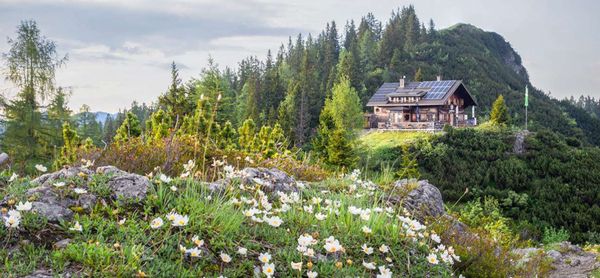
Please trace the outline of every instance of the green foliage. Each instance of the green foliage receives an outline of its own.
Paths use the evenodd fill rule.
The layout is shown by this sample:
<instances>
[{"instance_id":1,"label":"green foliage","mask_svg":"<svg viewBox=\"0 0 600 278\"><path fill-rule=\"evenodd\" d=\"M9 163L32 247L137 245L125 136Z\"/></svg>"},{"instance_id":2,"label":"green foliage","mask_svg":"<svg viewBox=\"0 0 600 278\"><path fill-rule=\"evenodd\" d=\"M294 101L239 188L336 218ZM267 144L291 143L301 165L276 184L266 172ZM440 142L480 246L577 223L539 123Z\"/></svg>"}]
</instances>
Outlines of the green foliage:
<instances>
[{"instance_id":1,"label":"green foliage","mask_svg":"<svg viewBox=\"0 0 600 278\"><path fill-rule=\"evenodd\" d=\"M568 231L562 228L558 229L556 229L553 227L545 227L544 229L542 241L544 244L549 245L555 243L559 243L564 241L568 241L570 237L570 235Z\"/></svg>"},{"instance_id":2,"label":"green foliage","mask_svg":"<svg viewBox=\"0 0 600 278\"><path fill-rule=\"evenodd\" d=\"M59 169L66 165L70 165L77 160L77 150L80 144L80 138L75 130L71 127L69 123L65 122L62 127L63 138L64 144L60 151L60 156L55 160L53 165L55 169Z\"/></svg>"},{"instance_id":3,"label":"green foliage","mask_svg":"<svg viewBox=\"0 0 600 278\"><path fill-rule=\"evenodd\" d=\"M256 148L257 141L256 138L256 125L252 119L246 119L238 131L239 136L238 138L238 142L240 149L245 151L250 152Z\"/></svg>"},{"instance_id":4,"label":"green foliage","mask_svg":"<svg viewBox=\"0 0 600 278\"><path fill-rule=\"evenodd\" d=\"M490 116L490 121L495 124L498 125L505 125L510 121L510 117L508 111L508 109L504 101L504 96L500 95L493 104Z\"/></svg>"},{"instance_id":5,"label":"green foliage","mask_svg":"<svg viewBox=\"0 0 600 278\"><path fill-rule=\"evenodd\" d=\"M494 240L500 242L505 247L510 247L517 241L517 237L510 227L511 220L508 218L503 216L502 213L501 208L497 200L492 197L485 197L483 203L479 198L465 204L459 211L459 220L470 227L474 227L485 230Z\"/></svg>"},{"instance_id":6,"label":"green foliage","mask_svg":"<svg viewBox=\"0 0 600 278\"><path fill-rule=\"evenodd\" d=\"M153 113L150 118L146 123L146 130L148 133L148 140L159 140L169 135L169 131L171 124L167 114L164 110L160 109Z\"/></svg>"},{"instance_id":7,"label":"green foliage","mask_svg":"<svg viewBox=\"0 0 600 278\"><path fill-rule=\"evenodd\" d=\"M126 141L132 138L140 136L142 132L141 126L140 122L135 114L131 112L128 112L125 119L121 125L117 130L114 140L117 141Z\"/></svg>"},{"instance_id":8,"label":"green foliage","mask_svg":"<svg viewBox=\"0 0 600 278\"><path fill-rule=\"evenodd\" d=\"M402 158L400 166L400 170L398 172L398 177L401 179L419 179L420 175L418 167L418 163L415 155L411 154L409 149L409 145L405 144L406 145L402 145Z\"/></svg>"}]
</instances>

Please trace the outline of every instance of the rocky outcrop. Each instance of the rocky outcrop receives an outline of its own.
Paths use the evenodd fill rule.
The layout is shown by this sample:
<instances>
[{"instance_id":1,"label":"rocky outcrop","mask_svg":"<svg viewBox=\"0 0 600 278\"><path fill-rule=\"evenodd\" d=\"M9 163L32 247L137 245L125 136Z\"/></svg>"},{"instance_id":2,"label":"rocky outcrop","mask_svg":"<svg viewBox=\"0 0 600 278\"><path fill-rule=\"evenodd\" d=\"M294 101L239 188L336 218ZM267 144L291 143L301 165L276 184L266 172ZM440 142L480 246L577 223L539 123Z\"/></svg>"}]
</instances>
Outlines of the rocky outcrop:
<instances>
[{"instance_id":1,"label":"rocky outcrop","mask_svg":"<svg viewBox=\"0 0 600 278\"><path fill-rule=\"evenodd\" d=\"M0 152L0 166L2 166L4 164L8 163L9 159L9 158L8 154Z\"/></svg>"},{"instance_id":2,"label":"rocky outcrop","mask_svg":"<svg viewBox=\"0 0 600 278\"><path fill-rule=\"evenodd\" d=\"M274 168L269 169L265 168L253 168L249 167L241 170L238 175L242 184L245 185L251 185L258 184L263 192L268 193L283 192L287 193L294 192L298 192L295 179L284 172ZM208 184L208 188L213 192L223 192L228 185L232 182L231 178L225 178Z\"/></svg>"},{"instance_id":3,"label":"rocky outcrop","mask_svg":"<svg viewBox=\"0 0 600 278\"><path fill-rule=\"evenodd\" d=\"M431 184L426 180L419 180L421 181L404 179L402 180L396 181L394 185L395 189L394 191L399 193L399 194L390 198L393 203L398 203L408 210L415 214L418 214L422 217L427 216L436 217L436 218L445 214L444 204L441 193L438 188Z\"/></svg>"},{"instance_id":4,"label":"rocky outcrop","mask_svg":"<svg viewBox=\"0 0 600 278\"><path fill-rule=\"evenodd\" d=\"M526 131L521 131L516 133L515 137L515 141L513 147L513 153L517 154L521 154L525 153L525 147L524 143L525 139L529 134L529 132L525 130Z\"/></svg>"},{"instance_id":5,"label":"rocky outcrop","mask_svg":"<svg viewBox=\"0 0 600 278\"><path fill-rule=\"evenodd\" d=\"M599 262L596 254L590 252L586 252L579 247L568 242L562 242L551 247L551 250L546 251L540 248L533 248L517 249L513 250L513 253L519 255L521 258L519 262L522 263L526 262L533 256L541 254L551 258L552 260L552 269L548 277L567 277L582 278L589 277L594 270L600 268L600 262Z\"/></svg>"},{"instance_id":6,"label":"rocky outcrop","mask_svg":"<svg viewBox=\"0 0 600 278\"><path fill-rule=\"evenodd\" d=\"M89 177L95 173L89 169L81 167L72 167L62 169L56 172L45 174L33 180L32 183L39 185L26 191L25 197L32 202L32 211L44 217L51 222L59 222L62 220L70 220L73 216L75 208L82 210L91 210L96 204L99 199L90 189L88 185ZM108 186L111 191L111 195L115 200L124 201L142 201L146 196L150 182L146 177L139 175L126 172L112 166L106 166L97 168L96 173L109 175ZM68 181L73 181L78 178L76 186L88 192L81 193L77 193L72 190L74 186ZM10 198L8 195L0 204L5 205ZM65 183L57 186L58 182Z\"/></svg>"}]
</instances>

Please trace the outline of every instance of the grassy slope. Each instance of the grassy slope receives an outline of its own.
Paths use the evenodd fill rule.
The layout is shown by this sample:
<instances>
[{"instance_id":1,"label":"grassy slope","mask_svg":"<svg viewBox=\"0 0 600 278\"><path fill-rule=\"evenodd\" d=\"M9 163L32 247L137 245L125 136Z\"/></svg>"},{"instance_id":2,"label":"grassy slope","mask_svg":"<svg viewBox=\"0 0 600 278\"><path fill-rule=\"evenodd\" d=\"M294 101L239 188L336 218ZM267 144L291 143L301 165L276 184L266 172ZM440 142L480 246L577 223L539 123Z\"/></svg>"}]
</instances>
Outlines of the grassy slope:
<instances>
[{"instance_id":1,"label":"grassy slope","mask_svg":"<svg viewBox=\"0 0 600 278\"><path fill-rule=\"evenodd\" d=\"M322 277L343 276L374 276L379 270L368 270L362 265L363 261L386 265L398 276L450 276L450 269L444 264L429 264L425 258L436 244L430 238L418 238L414 241L406 236L407 231L397 216L404 214L395 207L389 207L390 212L378 210L388 207L382 200L385 191L371 184L352 181L346 178L307 185L299 195L301 201L289 203L290 209L285 212L280 210L283 204L279 197L267 198L271 205L270 216L280 216L284 223L275 228L266 223L258 223L243 214L258 199L257 209L265 211L257 185L241 188L236 181L221 195L211 194L204 184L190 179L175 179L168 185L155 180L146 200L134 206L125 207L109 200L106 206L99 204L90 212L79 212L71 222L65 222L57 227L49 225L30 212L24 212L19 232L0 226L0 237L5 247L0 249L0 270L10 277L24 275L41 268L51 269L56 273L76 271L79 275L116 276L130 277L143 272L152 277L170 276L175 273L182 277L215 277L221 274L230 277L249 277L261 263L256 259L260 253L267 252L271 254L278 275L289 277L298 273L290 268L291 262L304 262L303 270L305 274L308 261L312 261L314 270ZM326 256L326 260L305 257L296 250L298 237L305 233L313 235L318 241L313 247L316 253L325 254L324 239L332 235L340 241L346 252ZM80 179L68 181L70 185L59 190L71 191L74 186L87 186L89 191L110 200L105 176L93 176L91 184ZM24 201L22 195L26 188L34 186L24 178L0 188L0 199L10 192L15 202ZM204 240L204 246L211 252L193 260L187 259L179 249L180 244L192 249L194 235ZM189 216L189 223L183 227L173 227L165 217L171 210ZM348 211L350 206L371 209L370 217L366 220ZM50 245L57 240L70 237L72 241L65 249L52 249ZM151 229L149 222L159 216L166 222L160 229ZM373 255L366 255L361 249L362 243L374 248ZM232 256L231 263L223 263L219 257L220 252ZM84 227L82 233L70 230L76 220ZM377 250L383 244L390 246L390 252L385 254ZM236 254L239 247L248 248L247 256ZM328 216L320 222L315 216L318 212ZM362 226L372 228L372 234L363 233ZM177 192L170 189L171 185L178 187ZM312 206L312 214L306 207ZM0 182L8 180L6 175Z\"/></svg>"},{"instance_id":2,"label":"grassy slope","mask_svg":"<svg viewBox=\"0 0 600 278\"><path fill-rule=\"evenodd\" d=\"M400 146L406 143L412 142L418 139L427 138L431 137L433 135L431 133L419 132L392 132L394 131L386 132L379 132L375 131L375 132L366 133L359 138L359 141L364 144L365 147L372 151L379 151L377 150L392 148Z\"/></svg>"}]
</instances>

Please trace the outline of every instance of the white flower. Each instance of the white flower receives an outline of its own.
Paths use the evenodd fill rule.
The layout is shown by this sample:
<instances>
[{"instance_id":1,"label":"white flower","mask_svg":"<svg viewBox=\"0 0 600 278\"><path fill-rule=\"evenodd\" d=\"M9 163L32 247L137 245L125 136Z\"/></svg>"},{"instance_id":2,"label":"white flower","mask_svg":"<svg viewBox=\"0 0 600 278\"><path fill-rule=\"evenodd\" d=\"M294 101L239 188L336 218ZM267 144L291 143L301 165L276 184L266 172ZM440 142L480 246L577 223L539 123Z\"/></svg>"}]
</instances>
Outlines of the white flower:
<instances>
[{"instance_id":1,"label":"white flower","mask_svg":"<svg viewBox=\"0 0 600 278\"><path fill-rule=\"evenodd\" d=\"M180 216L179 214L173 211L172 211L166 215L166 217L169 221L173 221L179 216Z\"/></svg>"},{"instance_id":2,"label":"white flower","mask_svg":"<svg viewBox=\"0 0 600 278\"><path fill-rule=\"evenodd\" d=\"M195 248L187 249L185 252L189 254L191 258L192 257L200 257L201 251L198 247L193 247Z\"/></svg>"},{"instance_id":3,"label":"white flower","mask_svg":"<svg viewBox=\"0 0 600 278\"><path fill-rule=\"evenodd\" d=\"M64 186L67 184L64 182L57 182L53 184L55 187L59 188Z\"/></svg>"},{"instance_id":4,"label":"white flower","mask_svg":"<svg viewBox=\"0 0 600 278\"><path fill-rule=\"evenodd\" d=\"M125 223L126 219L127 218L124 218L118 222L119 225L123 225Z\"/></svg>"},{"instance_id":5,"label":"white flower","mask_svg":"<svg viewBox=\"0 0 600 278\"><path fill-rule=\"evenodd\" d=\"M18 177L19 176L15 173L13 173L9 179L8 182L12 182L16 180Z\"/></svg>"},{"instance_id":6,"label":"white flower","mask_svg":"<svg viewBox=\"0 0 600 278\"><path fill-rule=\"evenodd\" d=\"M150 227L153 229L157 229L163 226L164 222L163 222L162 218L158 217L158 218L153 219L150 224Z\"/></svg>"},{"instance_id":7,"label":"white flower","mask_svg":"<svg viewBox=\"0 0 600 278\"><path fill-rule=\"evenodd\" d=\"M438 262L437 255L433 253L430 253L427 257L427 261L430 263L435 265L439 263Z\"/></svg>"},{"instance_id":8,"label":"white flower","mask_svg":"<svg viewBox=\"0 0 600 278\"><path fill-rule=\"evenodd\" d=\"M439 236L437 234L433 233L430 237L434 242L439 243L441 242L441 240Z\"/></svg>"},{"instance_id":9,"label":"white flower","mask_svg":"<svg viewBox=\"0 0 600 278\"><path fill-rule=\"evenodd\" d=\"M324 220L326 217L326 215L321 213L317 213L316 215L315 213L315 218L320 221Z\"/></svg>"},{"instance_id":10,"label":"white flower","mask_svg":"<svg viewBox=\"0 0 600 278\"><path fill-rule=\"evenodd\" d=\"M302 264L304 263L300 262L296 263L295 262L291 262L291 268L295 270L301 271L302 267Z\"/></svg>"},{"instance_id":11,"label":"white flower","mask_svg":"<svg viewBox=\"0 0 600 278\"><path fill-rule=\"evenodd\" d=\"M183 166L185 170L185 171L189 172L193 171L193 170L195 167L195 162L192 160L190 160L185 164Z\"/></svg>"},{"instance_id":12,"label":"white flower","mask_svg":"<svg viewBox=\"0 0 600 278\"><path fill-rule=\"evenodd\" d=\"M170 189L174 192L175 192L179 189L177 187L173 185L173 186L170 187Z\"/></svg>"},{"instance_id":13,"label":"white flower","mask_svg":"<svg viewBox=\"0 0 600 278\"><path fill-rule=\"evenodd\" d=\"M316 278L318 275L318 273L314 271L308 271L307 273L307 277L310 278Z\"/></svg>"},{"instance_id":14,"label":"white flower","mask_svg":"<svg viewBox=\"0 0 600 278\"><path fill-rule=\"evenodd\" d=\"M265 263L262 268L262 272L268 277L272 277L275 271L275 267L274 264L270 263Z\"/></svg>"},{"instance_id":15,"label":"white flower","mask_svg":"<svg viewBox=\"0 0 600 278\"><path fill-rule=\"evenodd\" d=\"M87 190L82 188L74 188L73 191L78 194L86 194L87 192Z\"/></svg>"},{"instance_id":16,"label":"white flower","mask_svg":"<svg viewBox=\"0 0 600 278\"><path fill-rule=\"evenodd\" d=\"M376 266L374 262L372 262L368 263L363 261L363 263L362 263L364 267L370 270L372 270L376 269Z\"/></svg>"},{"instance_id":17,"label":"white flower","mask_svg":"<svg viewBox=\"0 0 600 278\"><path fill-rule=\"evenodd\" d=\"M176 227L182 226L186 226L189 220L188 216L186 215L177 215L173 221L172 220L172 225Z\"/></svg>"},{"instance_id":18,"label":"white flower","mask_svg":"<svg viewBox=\"0 0 600 278\"><path fill-rule=\"evenodd\" d=\"M389 247L387 245L383 244L379 247L379 251L383 253L385 253L389 252Z\"/></svg>"},{"instance_id":19,"label":"white flower","mask_svg":"<svg viewBox=\"0 0 600 278\"><path fill-rule=\"evenodd\" d=\"M184 253L186 253L188 249L186 249L186 247L180 244L179 246L179 250Z\"/></svg>"},{"instance_id":20,"label":"white flower","mask_svg":"<svg viewBox=\"0 0 600 278\"><path fill-rule=\"evenodd\" d=\"M35 168L39 171L43 173L47 172L47 167L43 166L45 165L38 164L34 166L36 167Z\"/></svg>"},{"instance_id":21,"label":"white flower","mask_svg":"<svg viewBox=\"0 0 600 278\"><path fill-rule=\"evenodd\" d=\"M78 221L76 221L73 227L72 227L68 229L72 231L76 231L81 232L82 231L82 227Z\"/></svg>"},{"instance_id":22,"label":"white flower","mask_svg":"<svg viewBox=\"0 0 600 278\"><path fill-rule=\"evenodd\" d=\"M313 206L311 205L307 206L303 206L303 210L306 212L311 213L313 213Z\"/></svg>"},{"instance_id":23,"label":"white flower","mask_svg":"<svg viewBox=\"0 0 600 278\"><path fill-rule=\"evenodd\" d=\"M330 237L326 239L326 243L324 246L325 250L329 253L333 253L344 250L343 249L343 248L339 241L334 238L332 237L334 236L330 236Z\"/></svg>"},{"instance_id":24,"label":"white flower","mask_svg":"<svg viewBox=\"0 0 600 278\"><path fill-rule=\"evenodd\" d=\"M192 238L192 242L198 246L199 247L201 247L204 243L204 241L199 239L199 238L197 235Z\"/></svg>"},{"instance_id":25,"label":"white flower","mask_svg":"<svg viewBox=\"0 0 600 278\"><path fill-rule=\"evenodd\" d=\"M239 247L237 253L243 256L246 256L247 254L247 248L241 247Z\"/></svg>"},{"instance_id":26,"label":"white flower","mask_svg":"<svg viewBox=\"0 0 600 278\"><path fill-rule=\"evenodd\" d=\"M258 258L261 262L266 264L267 262L268 264L271 259L271 255L267 252L268 253L261 253Z\"/></svg>"},{"instance_id":27,"label":"white flower","mask_svg":"<svg viewBox=\"0 0 600 278\"><path fill-rule=\"evenodd\" d=\"M365 226L362 227L362 232L366 234L371 234L372 232L372 231L369 227Z\"/></svg>"},{"instance_id":28,"label":"white flower","mask_svg":"<svg viewBox=\"0 0 600 278\"><path fill-rule=\"evenodd\" d=\"M354 206L350 206L349 205L348 210L351 214L356 215L361 214L362 210L361 209Z\"/></svg>"},{"instance_id":29,"label":"white flower","mask_svg":"<svg viewBox=\"0 0 600 278\"><path fill-rule=\"evenodd\" d=\"M283 222L281 218L277 216L272 216L274 217L267 218L265 219L268 224L273 227L279 227Z\"/></svg>"},{"instance_id":30,"label":"white flower","mask_svg":"<svg viewBox=\"0 0 600 278\"><path fill-rule=\"evenodd\" d=\"M373 249L372 247L368 247L367 244L363 244L362 246L362 250L365 254L369 255L373 253Z\"/></svg>"},{"instance_id":31,"label":"white flower","mask_svg":"<svg viewBox=\"0 0 600 278\"><path fill-rule=\"evenodd\" d=\"M370 218L370 211L368 210L363 210L360 215L360 218L365 221L368 221Z\"/></svg>"},{"instance_id":32,"label":"white flower","mask_svg":"<svg viewBox=\"0 0 600 278\"><path fill-rule=\"evenodd\" d=\"M19 211L28 211L32 209L32 203L28 201L24 202L26 203L19 202L16 206L16 209Z\"/></svg>"},{"instance_id":33,"label":"white flower","mask_svg":"<svg viewBox=\"0 0 600 278\"><path fill-rule=\"evenodd\" d=\"M229 178L233 177L234 175L235 170L233 166L229 165L225 165L223 169L225 173L225 176Z\"/></svg>"},{"instance_id":34,"label":"white flower","mask_svg":"<svg viewBox=\"0 0 600 278\"><path fill-rule=\"evenodd\" d=\"M4 223L6 227L11 228L16 228L19 226L21 218L21 213L20 215L19 211L14 210L10 210L7 214L9 216L5 217L4 218Z\"/></svg>"},{"instance_id":35,"label":"white flower","mask_svg":"<svg viewBox=\"0 0 600 278\"><path fill-rule=\"evenodd\" d=\"M159 178L161 182L168 183L169 183L173 180L172 179L164 174L160 174Z\"/></svg>"},{"instance_id":36,"label":"white flower","mask_svg":"<svg viewBox=\"0 0 600 278\"><path fill-rule=\"evenodd\" d=\"M221 260L226 263L228 263L232 261L232 259L228 254L221 252L220 255Z\"/></svg>"},{"instance_id":37,"label":"white flower","mask_svg":"<svg viewBox=\"0 0 600 278\"><path fill-rule=\"evenodd\" d=\"M384 266L379 266L378 268L380 272L376 277L377 278L390 278L392 277L392 273L389 269Z\"/></svg>"},{"instance_id":38,"label":"white flower","mask_svg":"<svg viewBox=\"0 0 600 278\"><path fill-rule=\"evenodd\" d=\"M317 241L310 235L306 234L305 235L301 235L298 239L298 245L301 246L306 247L315 244L316 244Z\"/></svg>"}]
</instances>

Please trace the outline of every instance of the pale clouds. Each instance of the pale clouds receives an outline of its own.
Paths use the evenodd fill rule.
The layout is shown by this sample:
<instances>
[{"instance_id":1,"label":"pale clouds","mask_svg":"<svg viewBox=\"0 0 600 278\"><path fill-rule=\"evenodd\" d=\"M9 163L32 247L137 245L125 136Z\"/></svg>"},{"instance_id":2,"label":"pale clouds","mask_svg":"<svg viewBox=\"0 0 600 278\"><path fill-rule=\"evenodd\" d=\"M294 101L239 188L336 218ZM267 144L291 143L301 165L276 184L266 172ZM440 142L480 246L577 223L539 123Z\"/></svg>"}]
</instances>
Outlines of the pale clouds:
<instances>
[{"instance_id":1,"label":"pale clouds","mask_svg":"<svg viewBox=\"0 0 600 278\"><path fill-rule=\"evenodd\" d=\"M210 54L221 66L235 67L240 60L250 55L264 58L269 48L275 53L282 43L287 44L288 36L294 37L299 33L319 33L328 21L335 20L341 35L346 21L352 19L358 22L366 13L371 12L385 24L392 10L411 2L386 0L374 1L343 0L337 1L309 1L245 0L223 1L203 0L199 1L185 0L155 1L145 0L58 0L0 0L0 38L12 37L19 20L36 19L44 35L56 41L60 52L69 54L69 63L56 74L59 85L73 87L71 105L75 110L85 102L94 109L112 112L129 105L132 101L151 102L168 87L170 61L180 64L184 79L197 76L205 65ZM600 96L600 77L597 73L600 66L600 33L594 29L600 25L600 20L596 15L600 7L596 1L506 1L486 2L471 0L444 1L432 0L414 2L418 16L426 22L432 17L440 29L460 22L466 22L503 35L521 55L534 85L557 96L585 93ZM0 92L14 89L4 81L0 81ZM0 39L0 51L6 52L6 40Z\"/></svg>"}]
</instances>

